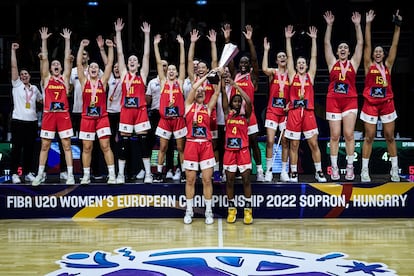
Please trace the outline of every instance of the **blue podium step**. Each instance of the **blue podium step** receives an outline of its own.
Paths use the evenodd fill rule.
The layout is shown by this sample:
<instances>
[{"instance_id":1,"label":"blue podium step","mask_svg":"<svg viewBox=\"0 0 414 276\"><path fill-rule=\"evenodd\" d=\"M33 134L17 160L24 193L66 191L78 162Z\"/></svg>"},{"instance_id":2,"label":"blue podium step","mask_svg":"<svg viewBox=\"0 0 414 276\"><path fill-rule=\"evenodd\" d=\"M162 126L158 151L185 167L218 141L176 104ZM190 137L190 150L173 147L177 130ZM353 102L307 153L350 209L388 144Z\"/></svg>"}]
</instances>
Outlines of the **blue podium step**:
<instances>
[{"instance_id":1,"label":"blue podium step","mask_svg":"<svg viewBox=\"0 0 414 276\"><path fill-rule=\"evenodd\" d=\"M48 178L48 182L36 187L26 184L0 184L0 219L43 218L64 218L79 219L112 218L182 218L185 210L185 184L177 182L150 184L145 184L137 182L120 185L109 185L105 183L92 183L88 185L67 185L59 183L58 179ZM255 218L281 219L286 218L414 218L414 183L404 180L400 182L388 182L388 175L378 175L372 176L373 183L346 182L324 183L314 183L313 177L309 175L299 176L299 183L264 183L252 182L253 200L253 213ZM228 200L224 183L214 184L213 209L215 217L226 217ZM204 203L201 180L197 181L194 202L195 217L204 217ZM235 202L241 214L243 206L243 196L242 185L238 182L235 186Z\"/></svg>"}]
</instances>

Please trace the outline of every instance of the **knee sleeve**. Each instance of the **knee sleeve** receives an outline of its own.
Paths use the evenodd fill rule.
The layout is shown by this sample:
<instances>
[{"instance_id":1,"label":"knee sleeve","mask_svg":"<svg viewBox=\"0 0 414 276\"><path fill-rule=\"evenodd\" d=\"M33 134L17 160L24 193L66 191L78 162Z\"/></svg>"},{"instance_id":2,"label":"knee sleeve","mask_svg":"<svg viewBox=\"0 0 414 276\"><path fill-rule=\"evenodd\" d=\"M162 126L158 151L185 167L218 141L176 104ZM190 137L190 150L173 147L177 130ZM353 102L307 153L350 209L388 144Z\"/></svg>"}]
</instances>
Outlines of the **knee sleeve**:
<instances>
[{"instance_id":1,"label":"knee sleeve","mask_svg":"<svg viewBox=\"0 0 414 276\"><path fill-rule=\"evenodd\" d=\"M124 160L128 159L127 158L127 154L129 151L130 146L129 145L130 141L128 136L122 136L119 142L119 159Z\"/></svg>"},{"instance_id":2,"label":"knee sleeve","mask_svg":"<svg viewBox=\"0 0 414 276\"><path fill-rule=\"evenodd\" d=\"M150 146L149 136L145 134L140 134L139 136L138 134L139 142L141 149L142 157L145 158L150 158L152 150L152 149Z\"/></svg>"}]
</instances>

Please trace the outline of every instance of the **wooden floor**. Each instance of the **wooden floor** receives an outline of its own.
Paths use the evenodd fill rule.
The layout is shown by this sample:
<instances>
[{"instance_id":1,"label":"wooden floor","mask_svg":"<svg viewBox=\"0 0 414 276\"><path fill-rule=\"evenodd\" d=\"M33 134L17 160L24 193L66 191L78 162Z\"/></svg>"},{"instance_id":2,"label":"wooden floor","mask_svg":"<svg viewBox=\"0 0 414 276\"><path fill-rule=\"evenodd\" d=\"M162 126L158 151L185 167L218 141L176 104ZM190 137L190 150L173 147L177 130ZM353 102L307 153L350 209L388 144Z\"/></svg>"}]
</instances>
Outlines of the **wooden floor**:
<instances>
[{"instance_id":1,"label":"wooden floor","mask_svg":"<svg viewBox=\"0 0 414 276\"><path fill-rule=\"evenodd\" d=\"M111 252L122 247L129 247L136 251L179 248L208 247L237 247L297 251L315 254L326 254L330 252L341 252L347 254L349 259L370 263L383 263L400 275L412 276L414 269L414 219L256 219L253 225L244 225L240 219L234 224L227 224L224 220L216 219L214 225L205 225L204 220L196 217L191 225L184 225L181 219L173 219L102 219L75 221L67 219L39 220L35 219L21 220L0 220L0 275L45 275L61 268L55 262L61 259L64 255L75 252L92 252L96 250Z\"/></svg>"}]
</instances>

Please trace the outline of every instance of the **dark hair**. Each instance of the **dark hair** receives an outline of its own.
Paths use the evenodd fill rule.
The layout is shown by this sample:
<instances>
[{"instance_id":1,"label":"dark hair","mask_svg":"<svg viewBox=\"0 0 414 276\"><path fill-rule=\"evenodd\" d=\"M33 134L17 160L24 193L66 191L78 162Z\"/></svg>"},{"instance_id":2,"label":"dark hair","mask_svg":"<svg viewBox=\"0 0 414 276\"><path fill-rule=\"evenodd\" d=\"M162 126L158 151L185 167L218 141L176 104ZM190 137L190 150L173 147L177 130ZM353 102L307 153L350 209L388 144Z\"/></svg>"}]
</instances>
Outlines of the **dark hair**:
<instances>
[{"instance_id":1,"label":"dark hair","mask_svg":"<svg viewBox=\"0 0 414 276\"><path fill-rule=\"evenodd\" d=\"M230 107L233 107L232 102L233 104L234 99L237 97L239 97L242 102L243 100L243 99L241 95L239 94L235 94L231 97L230 102Z\"/></svg>"},{"instance_id":2,"label":"dark hair","mask_svg":"<svg viewBox=\"0 0 414 276\"><path fill-rule=\"evenodd\" d=\"M382 49L384 53L384 61L388 55L388 52L386 48L385 50L385 47L381 45L377 44L378 45L374 45L373 49L372 47L371 55L372 55L375 49L375 48L379 47L382 48Z\"/></svg>"}]
</instances>

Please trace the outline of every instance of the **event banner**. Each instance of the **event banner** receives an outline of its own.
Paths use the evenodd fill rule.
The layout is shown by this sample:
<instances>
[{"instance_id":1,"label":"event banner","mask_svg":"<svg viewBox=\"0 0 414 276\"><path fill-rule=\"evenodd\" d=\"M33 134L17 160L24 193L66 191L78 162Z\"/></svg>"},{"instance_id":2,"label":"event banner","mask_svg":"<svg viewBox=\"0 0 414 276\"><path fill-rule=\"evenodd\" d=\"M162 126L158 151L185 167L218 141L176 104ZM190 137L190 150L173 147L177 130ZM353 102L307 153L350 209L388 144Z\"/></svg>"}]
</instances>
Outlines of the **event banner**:
<instances>
[{"instance_id":1,"label":"event banner","mask_svg":"<svg viewBox=\"0 0 414 276\"><path fill-rule=\"evenodd\" d=\"M180 218L184 215L186 200L184 193L185 188L184 184L140 184L111 185L101 184L81 185L45 184L40 186L0 184L0 219L29 218L62 218L83 219L106 218L152 218L175 217ZM414 182L403 182L393 183L388 183L299 183L295 184L283 183L270 184L256 183L252 184L253 194L252 198L253 212L255 218L394 218L414 218ZM213 209L216 218L226 217L228 202L225 190L225 184L214 184ZM202 183L197 183L196 195L194 199L195 216L203 217L205 204L202 194ZM235 202L241 213L244 204L244 198L241 184L236 184L236 193Z\"/></svg>"}]
</instances>

